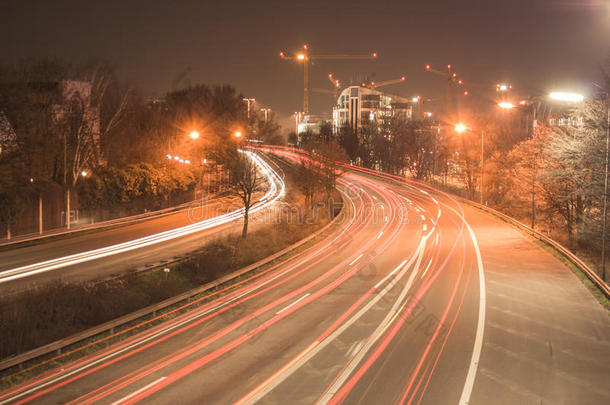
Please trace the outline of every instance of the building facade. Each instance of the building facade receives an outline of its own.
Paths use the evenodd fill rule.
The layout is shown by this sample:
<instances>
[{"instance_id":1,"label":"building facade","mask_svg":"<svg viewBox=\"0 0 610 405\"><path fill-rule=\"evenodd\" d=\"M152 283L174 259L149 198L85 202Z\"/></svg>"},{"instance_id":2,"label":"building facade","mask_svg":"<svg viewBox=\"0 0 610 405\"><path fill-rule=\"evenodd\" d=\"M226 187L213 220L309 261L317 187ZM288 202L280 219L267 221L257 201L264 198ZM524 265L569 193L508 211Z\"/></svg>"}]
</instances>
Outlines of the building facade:
<instances>
[{"instance_id":1,"label":"building facade","mask_svg":"<svg viewBox=\"0 0 610 405\"><path fill-rule=\"evenodd\" d=\"M359 86L351 86L344 89L340 94L336 104L333 108L333 114L332 119L333 125L333 129L336 133L341 127L348 126L356 131L364 125L371 124L380 125L392 118L398 117L408 119L412 117L413 104L412 100L402 97L388 94L377 90Z\"/></svg>"}]
</instances>

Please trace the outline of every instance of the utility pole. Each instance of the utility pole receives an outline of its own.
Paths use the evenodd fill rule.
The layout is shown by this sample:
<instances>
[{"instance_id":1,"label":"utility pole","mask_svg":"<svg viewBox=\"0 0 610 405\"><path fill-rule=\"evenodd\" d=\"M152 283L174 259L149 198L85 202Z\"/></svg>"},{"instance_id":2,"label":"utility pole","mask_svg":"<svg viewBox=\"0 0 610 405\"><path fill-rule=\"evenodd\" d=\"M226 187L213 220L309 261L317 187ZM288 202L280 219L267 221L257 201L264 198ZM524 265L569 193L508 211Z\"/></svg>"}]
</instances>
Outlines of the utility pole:
<instances>
[{"instance_id":1,"label":"utility pole","mask_svg":"<svg viewBox=\"0 0 610 405\"><path fill-rule=\"evenodd\" d=\"M482 128L481 133L481 183L480 200L480 204L483 205L484 203L484 131Z\"/></svg>"},{"instance_id":2,"label":"utility pole","mask_svg":"<svg viewBox=\"0 0 610 405\"><path fill-rule=\"evenodd\" d=\"M303 63L304 79L303 111L306 116L309 112L309 65L314 60L350 60L377 59L377 53L373 53L368 55L329 54L310 54L307 45L303 45L303 50L293 56L287 56L284 52L280 52L280 57L285 60L296 60Z\"/></svg>"},{"instance_id":3,"label":"utility pole","mask_svg":"<svg viewBox=\"0 0 610 405\"><path fill-rule=\"evenodd\" d=\"M602 280L606 281L606 254L605 250L606 242L607 210L608 184L609 157L610 141L610 100L609 93L607 90L605 96L606 100L606 138L605 161L604 193L603 204L603 214L602 237L602 246L601 250L602 262Z\"/></svg>"}]
</instances>

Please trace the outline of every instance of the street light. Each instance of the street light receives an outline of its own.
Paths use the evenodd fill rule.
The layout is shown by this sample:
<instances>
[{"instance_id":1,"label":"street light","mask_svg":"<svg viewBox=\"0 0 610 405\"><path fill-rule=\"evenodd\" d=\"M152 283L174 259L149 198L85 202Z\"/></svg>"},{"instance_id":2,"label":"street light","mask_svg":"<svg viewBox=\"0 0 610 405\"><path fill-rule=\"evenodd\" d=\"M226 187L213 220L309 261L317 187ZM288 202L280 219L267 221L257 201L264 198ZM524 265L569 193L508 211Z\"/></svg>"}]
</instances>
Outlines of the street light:
<instances>
[{"instance_id":1,"label":"street light","mask_svg":"<svg viewBox=\"0 0 610 405\"><path fill-rule=\"evenodd\" d=\"M499 105L498 106L503 109L510 109L515 108L515 105L513 103L509 102L501 102L497 104Z\"/></svg>"},{"instance_id":2,"label":"street light","mask_svg":"<svg viewBox=\"0 0 610 405\"><path fill-rule=\"evenodd\" d=\"M455 131L459 133L462 133L466 131L467 129L467 127L463 124L460 123L455 126Z\"/></svg>"},{"instance_id":3,"label":"street light","mask_svg":"<svg viewBox=\"0 0 610 405\"><path fill-rule=\"evenodd\" d=\"M481 181L480 200L480 204L483 205L484 197L484 187L483 183L484 177L484 130L481 130ZM468 130L472 130L462 123L458 123L455 127L455 131L458 133L462 133Z\"/></svg>"},{"instance_id":4,"label":"street light","mask_svg":"<svg viewBox=\"0 0 610 405\"><path fill-rule=\"evenodd\" d=\"M548 97L554 100L568 102L581 102L584 100L584 96L582 94L566 92L551 92Z\"/></svg>"},{"instance_id":5,"label":"street light","mask_svg":"<svg viewBox=\"0 0 610 405\"><path fill-rule=\"evenodd\" d=\"M192 139L198 139L200 135L198 131L192 131L191 133L190 131L189 137Z\"/></svg>"},{"instance_id":6,"label":"street light","mask_svg":"<svg viewBox=\"0 0 610 405\"><path fill-rule=\"evenodd\" d=\"M84 171L80 171L82 172L80 173L82 177L86 177L88 175L87 171L83 170Z\"/></svg>"},{"instance_id":7,"label":"street light","mask_svg":"<svg viewBox=\"0 0 610 405\"><path fill-rule=\"evenodd\" d=\"M234 134L235 137L239 139L240 138L242 137L242 132L240 131L236 131Z\"/></svg>"}]
</instances>

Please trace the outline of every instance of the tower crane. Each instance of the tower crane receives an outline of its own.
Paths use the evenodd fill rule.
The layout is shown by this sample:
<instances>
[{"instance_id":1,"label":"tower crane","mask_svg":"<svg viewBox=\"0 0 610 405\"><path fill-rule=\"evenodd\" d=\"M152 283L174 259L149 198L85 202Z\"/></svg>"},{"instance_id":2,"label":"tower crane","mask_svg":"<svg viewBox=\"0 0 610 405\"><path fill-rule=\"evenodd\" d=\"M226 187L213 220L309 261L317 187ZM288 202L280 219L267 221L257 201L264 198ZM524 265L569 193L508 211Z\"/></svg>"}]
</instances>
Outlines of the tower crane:
<instances>
[{"instance_id":1,"label":"tower crane","mask_svg":"<svg viewBox=\"0 0 610 405\"><path fill-rule=\"evenodd\" d=\"M428 72L444 77L447 83L446 97L445 102L445 113L448 115L452 113L459 114L457 102L454 103L454 87L463 85L463 81L459 79L457 74L452 69L452 65L450 64L447 65L447 71L445 72L432 68L430 64L427 64L425 68ZM466 89L463 93L466 97L469 93Z\"/></svg>"},{"instance_id":2,"label":"tower crane","mask_svg":"<svg viewBox=\"0 0 610 405\"><path fill-rule=\"evenodd\" d=\"M379 87L390 85L403 82L406 80L406 76L401 76L400 78L396 79L389 80L383 81L378 82L372 81L367 85L364 83L361 85L370 89L375 89Z\"/></svg>"},{"instance_id":3,"label":"tower crane","mask_svg":"<svg viewBox=\"0 0 610 405\"><path fill-rule=\"evenodd\" d=\"M312 88L313 93L314 92L326 94L332 94L334 99L332 103L336 103L339 96L340 90L340 84L339 80L334 78L331 72L328 76L328 78L333 87L332 89Z\"/></svg>"},{"instance_id":4,"label":"tower crane","mask_svg":"<svg viewBox=\"0 0 610 405\"><path fill-rule=\"evenodd\" d=\"M295 60L299 62L303 62L304 82L303 112L308 115L309 109L309 74L310 64L315 60L354 60L377 59L377 53L375 52L364 55L334 54L311 54L307 45L303 45L303 49L299 52L291 56L285 54L284 52L280 52L280 57L285 60Z\"/></svg>"}]
</instances>

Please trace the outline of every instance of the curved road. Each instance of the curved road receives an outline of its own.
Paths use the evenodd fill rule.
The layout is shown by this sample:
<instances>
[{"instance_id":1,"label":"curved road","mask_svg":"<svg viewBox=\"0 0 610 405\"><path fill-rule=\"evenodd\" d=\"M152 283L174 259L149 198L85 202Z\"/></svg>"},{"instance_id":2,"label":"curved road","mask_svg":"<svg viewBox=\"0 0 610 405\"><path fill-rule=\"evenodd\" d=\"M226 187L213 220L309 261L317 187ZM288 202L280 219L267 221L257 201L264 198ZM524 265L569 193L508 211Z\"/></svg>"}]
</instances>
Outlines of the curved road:
<instances>
[{"instance_id":1,"label":"curved road","mask_svg":"<svg viewBox=\"0 0 610 405\"><path fill-rule=\"evenodd\" d=\"M189 209L170 214L141 221L129 225L66 236L46 242L0 251L0 296L29 288L34 284L42 284L57 280L72 282L102 279L126 273L134 269L158 265L194 251L211 238L241 231L243 204L236 198L194 203ZM257 212L273 208L273 203L283 194L284 184L279 174L261 160L259 164L267 177L269 188L266 194L261 193L251 212L255 219ZM253 229L258 225L257 221L253 220ZM260 157L253 156L258 161Z\"/></svg>"},{"instance_id":2,"label":"curved road","mask_svg":"<svg viewBox=\"0 0 610 405\"><path fill-rule=\"evenodd\" d=\"M33 402L56 403L259 403L272 404L301 403L512 404L609 403L610 320L607 313L564 265L544 249L503 222L422 185L371 172L348 171L339 182L345 204L340 223L328 237L296 255L260 273L214 294L206 303L168 321L0 394L0 404ZM293 160L299 158L288 150L276 150L277 154Z\"/></svg>"}]
</instances>

